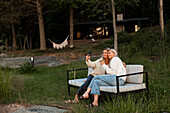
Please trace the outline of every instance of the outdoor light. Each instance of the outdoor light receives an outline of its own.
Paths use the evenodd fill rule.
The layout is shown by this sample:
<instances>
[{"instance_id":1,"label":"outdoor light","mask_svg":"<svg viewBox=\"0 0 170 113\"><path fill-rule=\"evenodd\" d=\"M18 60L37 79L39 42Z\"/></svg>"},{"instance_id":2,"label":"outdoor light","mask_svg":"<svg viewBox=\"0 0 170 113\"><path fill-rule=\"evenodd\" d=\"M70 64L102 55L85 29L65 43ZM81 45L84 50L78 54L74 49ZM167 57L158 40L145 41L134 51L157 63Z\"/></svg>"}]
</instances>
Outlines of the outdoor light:
<instances>
[{"instance_id":1,"label":"outdoor light","mask_svg":"<svg viewBox=\"0 0 170 113\"><path fill-rule=\"evenodd\" d=\"M31 63L33 67L34 65L34 57L31 57Z\"/></svg>"},{"instance_id":2,"label":"outdoor light","mask_svg":"<svg viewBox=\"0 0 170 113\"><path fill-rule=\"evenodd\" d=\"M135 32L139 31L140 28L139 25L135 25Z\"/></svg>"}]
</instances>

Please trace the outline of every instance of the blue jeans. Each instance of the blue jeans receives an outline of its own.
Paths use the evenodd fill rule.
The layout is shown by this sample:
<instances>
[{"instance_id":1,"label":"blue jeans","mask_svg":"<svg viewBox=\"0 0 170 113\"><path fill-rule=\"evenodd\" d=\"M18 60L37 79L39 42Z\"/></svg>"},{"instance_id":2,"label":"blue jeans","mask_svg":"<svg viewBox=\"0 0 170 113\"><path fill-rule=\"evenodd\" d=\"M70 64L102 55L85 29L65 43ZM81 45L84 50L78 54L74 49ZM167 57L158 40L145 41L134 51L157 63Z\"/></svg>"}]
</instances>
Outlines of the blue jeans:
<instances>
[{"instance_id":1,"label":"blue jeans","mask_svg":"<svg viewBox=\"0 0 170 113\"><path fill-rule=\"evenodd\" d=\"M91 88L91 94L100 95L100 86L112 86L116 85L116 75L97 75L94 77L93 78L89 86L87 86ZM119 85L124 85L125 81L123 79L119 78Z\"/></svg>"},{"instance_id":2,"label":"blue jeans","mask_svg":"<svg viewBox=\"0 0 170 113\"><path fill-rule=\"evenodd\" d=\"M80 95L81 92L82 94L82 91L85 91L89 85L91 81L94 76L90 74L87 78L86 82L83 84L81 86L78 90L76 94L79 95Z\"/></svg>"}]
</instances>

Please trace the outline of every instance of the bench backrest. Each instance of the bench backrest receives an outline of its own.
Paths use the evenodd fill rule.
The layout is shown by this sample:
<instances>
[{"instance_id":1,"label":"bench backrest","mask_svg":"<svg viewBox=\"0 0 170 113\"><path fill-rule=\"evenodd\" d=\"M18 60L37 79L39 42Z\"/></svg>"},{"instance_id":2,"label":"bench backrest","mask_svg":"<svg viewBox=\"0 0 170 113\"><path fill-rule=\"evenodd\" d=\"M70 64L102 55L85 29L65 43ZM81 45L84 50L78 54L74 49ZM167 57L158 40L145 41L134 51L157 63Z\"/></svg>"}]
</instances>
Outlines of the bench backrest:
<instances>
[{"instance_id":1,"label":"bench backrest","mask_svg":"<svg viewBox=\"0 0 170 113\"><path fill-rule=\"evenodd\" d=\"M127 72L128 74L133 73L139 72L143 72L143 65L126 65ZM138 74L136 75L128 76L126 82L135 83L143 83L143 74ZM94 70L92 68L88 68L88 75Z\"/></svg>"},{"instance_id":2,"label":"bench backrest","mask_svg":"<svg viewBox=\"0 0 170 113\"><path fill-rule=\"evenodd\" d=\"M133 73L139 72L143 72L143 65L128 65L126 66L127 72L128 74ZM135 83L143 83L143 74L136 74L138 75L128 76L126 82Z\"/></svg>"}]
</instances>

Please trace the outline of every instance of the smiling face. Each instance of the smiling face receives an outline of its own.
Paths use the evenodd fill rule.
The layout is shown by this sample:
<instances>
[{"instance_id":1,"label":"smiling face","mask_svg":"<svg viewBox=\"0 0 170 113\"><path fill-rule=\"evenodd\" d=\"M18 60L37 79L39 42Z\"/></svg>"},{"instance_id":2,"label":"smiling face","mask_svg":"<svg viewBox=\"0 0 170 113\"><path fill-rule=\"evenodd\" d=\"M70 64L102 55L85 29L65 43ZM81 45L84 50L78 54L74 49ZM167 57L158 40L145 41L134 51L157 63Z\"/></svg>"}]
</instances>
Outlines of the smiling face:
<instances>
[{"instance_id":1,"label":"smiling face","mask_svg":"<svg viewBox=\"0 0 170 113\"><path fill-rule=\"evenodd\" d=\"M103 57L104 59L108 58L108 51L107 50L103 50Z\"/></svg>"},{"instance_id":2,"label":"smiling face","mask_svg":"<svg viewBox=\"0 0 170 113\"><path fill-rule=\"evenodd\" d=\"M115 53L113 51L109 50L108 54L108 58L111 59L115 56Z\"/></svg>"}]
</instances>

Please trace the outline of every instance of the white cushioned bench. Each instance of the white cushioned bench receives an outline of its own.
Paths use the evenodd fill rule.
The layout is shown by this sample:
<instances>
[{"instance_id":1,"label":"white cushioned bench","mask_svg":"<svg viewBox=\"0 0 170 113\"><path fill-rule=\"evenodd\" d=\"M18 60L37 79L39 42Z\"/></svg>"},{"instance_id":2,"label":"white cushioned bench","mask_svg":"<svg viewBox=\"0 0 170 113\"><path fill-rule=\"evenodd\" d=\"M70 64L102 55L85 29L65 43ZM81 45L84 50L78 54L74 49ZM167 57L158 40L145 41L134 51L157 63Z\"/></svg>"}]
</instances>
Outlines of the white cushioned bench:
<instances>
[{"instance_id":1,"label":"white cushioned bench","mask_svg":"<svg viewBox=\"0 0 170 113\"><path fill-rule=\"evenodd\" d=\"M100 91L105 92L118 94L119 93L134 91L141 90L146 90L148 93L148 72L144 71L143 70L143 65L127 65L126 67L127 71L127 74L125 75L121 75L124 76L128 77L127 78L125 85L121 86L118 85L120 83L117 83L117 85L118 86L100 86ZM85 79L86 81L86 78L76 79L69 80L69 72L74 71L74 72L79 70L83 70L82 69L78 69L76 70L69 70L67 71L68 93L70 96L70 86L80 87L84 82ZM146 81L144 84L143 79L143 74L147 75L146 76ZM88 68L88 76L92 70L91 68ZM118 82L118 78L120 77L122 76L119 76L119 77L118 77L117 76L117 80ZM147 97L148 99L148 94Z\"/></svg>"}]
</instances>

